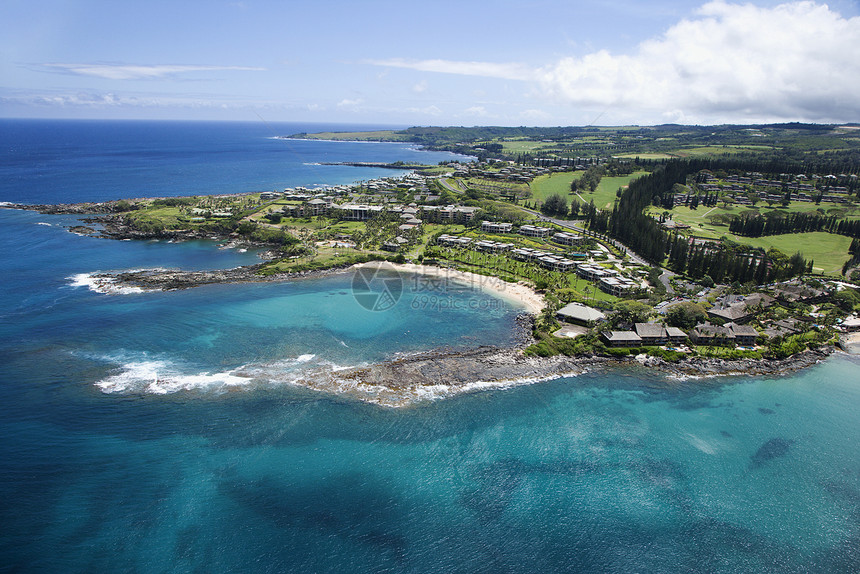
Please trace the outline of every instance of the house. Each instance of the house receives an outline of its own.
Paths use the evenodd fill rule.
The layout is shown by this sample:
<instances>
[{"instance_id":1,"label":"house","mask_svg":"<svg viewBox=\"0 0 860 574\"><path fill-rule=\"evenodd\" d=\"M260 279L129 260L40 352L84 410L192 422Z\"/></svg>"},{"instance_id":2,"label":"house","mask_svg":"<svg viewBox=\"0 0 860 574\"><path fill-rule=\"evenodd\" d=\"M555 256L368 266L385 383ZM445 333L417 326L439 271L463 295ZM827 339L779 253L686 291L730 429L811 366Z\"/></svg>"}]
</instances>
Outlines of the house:
<instances>
[{"instance_id":1,"label":"house","mask_svg":"<svg viewBox=\"0 0 860 574\"><path fill-rule=\"evenodd\" d=\"M398 252L402 246L406 245L409 242L404 238L399 236L391 240L389 240L382 243L382 249L387 251L394 252Z\"/></svg>"},{"instance_id":2,"label":"house","mask_svg":"<svg viewBox=\"0 0 860 574\"><path fill-rule=\"evenodd\" d=\"M725 327L716 325L706 322L707 323L697 325L691 333L690 338L694 344L704 346L728 346L735 343L735 337L731 330Z\"/></svg>"},{"instance_id":3,"label":"house","mask_svg":"<svg viewBox=\"0 0 860 574\"><path fill-rule=\"evenodd\" d=\"M668 340L667 330L663 324L655 323L635 323L634 327L636 334L640 337L642 344L655 346L665 344Z\"/></svg>"},{"instance_id":4,"label":"house","mask_svg":"<svg viewBox=\"0 0 860 574\"><path fill-rule=\"evenodd\" d=\"M763 309L769 306L774 302L774 298L764 294L758 293L754 293L719 308L715 307L707 311L710 318L714 319L743 324L751 319L755 311Z\"/></svg>"},{"instance_id":5,"label":"house","mask_svg":"<svg viewBox=\"0 0 860 574\"><path fill-rule=\"evenodd\" d=\"M571 303L556 312L557 319L567 322L587 326L592 326L606 318L605 314L596 309L577 303Z\"/></svg>"},{"instance_id":6,"label":"house","mask_svg":"<svg viewBox=\"0 0 860 574\"><path fill-rule=\"evenodd\" d=\"M636 347L642 344L642 340L634 331L602 331L601 337L605 344L610 347Z\"/></svg>"},{"instance_id":7,"label":"house","mask_svg":"<svg viewBox=\"0 0 860 574\"><path fill-rule=\"evenodd\" d=\"M738 325L733 323L730 323L723 326L730 330L734 336L736 344L743 346L754 346L759 335L755 328L747 325Z\"/></svg>"},{"instance_id":8,"label":"house","mask_svg":"<svg viewBox=\"0 0 860 574\"><path fill-rule=\"evenodd\" d=\"M676 327L666 327L667 337L670 343L674 345L682 345L687 341L688 337L686 333L680 329Z\"/></svg>"}]
</instances>

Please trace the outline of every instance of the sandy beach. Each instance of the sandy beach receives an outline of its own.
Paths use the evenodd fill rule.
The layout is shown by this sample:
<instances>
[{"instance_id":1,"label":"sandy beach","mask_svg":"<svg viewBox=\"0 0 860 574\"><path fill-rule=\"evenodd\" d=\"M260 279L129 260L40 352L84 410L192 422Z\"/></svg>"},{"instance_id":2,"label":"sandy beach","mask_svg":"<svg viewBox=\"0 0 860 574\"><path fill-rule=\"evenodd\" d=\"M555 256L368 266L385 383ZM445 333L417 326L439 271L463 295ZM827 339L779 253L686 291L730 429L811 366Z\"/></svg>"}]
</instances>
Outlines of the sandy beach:
<instances>
[{"instance_id":1,"label":"sandy beach","mask_svg":"<svg viewBox=\"0 0 860 574\"><path fill-rule=\"evenodd\" d=\"M372 263L361 264L355 267L381 265L401 273L418 274L452 281L480 289L497 297L522 304L530 314L537 315L544 309L545 305L544 297L524 282L510 283L496 277L488 276L441 267L416 264L402 264L371 262Z\"/></svg>"}]
</instances>

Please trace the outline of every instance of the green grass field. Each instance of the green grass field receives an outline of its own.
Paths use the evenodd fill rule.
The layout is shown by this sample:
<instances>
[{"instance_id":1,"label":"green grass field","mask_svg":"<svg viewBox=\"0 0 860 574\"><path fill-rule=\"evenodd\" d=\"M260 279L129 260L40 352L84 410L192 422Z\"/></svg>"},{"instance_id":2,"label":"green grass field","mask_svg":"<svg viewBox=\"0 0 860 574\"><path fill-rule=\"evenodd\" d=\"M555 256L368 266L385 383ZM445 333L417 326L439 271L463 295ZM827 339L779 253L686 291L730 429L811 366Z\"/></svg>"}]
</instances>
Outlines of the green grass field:
<instances>
[{"instance_id":1,"label":"green grass field","mask_svg":"<svg viewBox=\"0 0 860 574\"><path fill-rule=\"evenodd\" d=\"M616 198L617 188L629 185L630 181L648 173L646 172L635 172L629 176L611 177L603 177L598 187L593 193L585 191L579 192L579 196L570 195L570 186L573 180L578 178L582 175L582 171L566 172L540 176L532 181L531 186L533 200L543 201L550 196L556 193L568 199L577 199L586 203L593 200L598 209L611 208Z\"/></svg>"},{"instance_id":2,"label":"green grass field","mask_svg":"<svg viewBox=\"0 0 860 574\"><path fill-rule=\"evenodd\" d=\"M611 177L603 177L595 192L580 191L579 196L587 203L593 200L596 207L600 209L611 209L613 204L617 197L616 193L619 187L625 187L632 181L637 178L647 174L647 172L635 172L629 176Z\"/></svg>"},{"instance_id":3,"label":"green grass field","mask_svg":"<svg viewBox=\"0 0 860 574\"><path fill-rule=\"evenodd\" d=\"M808 259L813 259L816 273L838 274L843 264L849 257L847 251L852 239L843 236L822 232L778 235L753 238L730 234L727 225L713 225L706 216L719 213L737 215L750 209L699 208L695 210L680 206L671 211L674 220L691 225L690 234L701 237L717 239L726 237L739 243L767 249L774 247L787 254L793 254L799 251ZM788 207L787 211L816 211L810 204L795 203ZM648 211L653 215L663 213L661 209L652 207ZM765 212L771 209L765 208L757 211ZM827 205L822 204L822 209L827 209Z\"/></svg>"},{"instance_id":4,"label":"green grass field","mask_svg":"<svg viewBox=\"0 0 860 574\"><path fill-rule=\"evenodd\" d=\"M850 238L839 235L821 232L789 234L756 238L733 236L737 242L767 249L774 247L787 254L802 253L805 259L814 259L814 272L828 274L839 274L843 264L850 258L847 252L851 242Z\"/></svg>"},{"instance_id":5,"label":"green grass field","mask_svg":"<svg viewBox=\"0 0 860 574\"><path fill-rule=\"evenodd\" d=\"M541 202L553 194L557 193L563 197L568 197L570 192L570 186L573 180L581 176L582 171L576 171L572 172L565 172L539 176L532 181L530 185L532 193L532 200L537 200Z\"/></svg>"}]
</instances>

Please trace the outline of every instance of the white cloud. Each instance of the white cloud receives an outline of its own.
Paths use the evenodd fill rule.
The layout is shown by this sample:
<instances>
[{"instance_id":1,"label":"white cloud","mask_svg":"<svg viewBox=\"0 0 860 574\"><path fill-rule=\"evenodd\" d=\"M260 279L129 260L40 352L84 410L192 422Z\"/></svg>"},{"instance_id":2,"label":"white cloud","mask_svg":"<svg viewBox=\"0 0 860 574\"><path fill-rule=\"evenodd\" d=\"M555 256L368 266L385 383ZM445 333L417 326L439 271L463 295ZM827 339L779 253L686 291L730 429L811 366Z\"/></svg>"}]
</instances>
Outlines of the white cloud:
<instances>
[{"instance_id":1,"label":"white cloud","mask_svg":"<svg viewBox=\"0 0 860 574\"><path fill-rule=\"evenodd\" d=\"M386 60L371 60L366 63L379 66L410 69L420 71L507 79L516 80L526 80L535 78L534 71L523 64L441 60L437 59L429 60L407 60L395 58Z\"/></svg>"},{"instance_id":2,"label":"white cloud","mask_svg":"<svg viewBox=\"0 0 860 574\"><path fill-rule=\"evenodd\" d=\"M855 121L860 112L860 63L857 48L860 43L860 18L846 19L826 6L807 1L790 3L768 8L715 1L702 6L695 18L681 21L660 37L641 43L633 55L614 55L602 50L579 58L567 58L540 71L540 87L554 98L568 104L601 106L614 110L630 110L678 121L752 120L801 119L817 121Z\"/></svg>"},{"instance_id":3,"label":"white cloud","mask_svg":"<svg viewBox=\"0 0 860 574\"><path fill-rule=\"evenodd\" d=\"M422 80L422 81L416 84L412 87L412 91L418 94L422 93L426 91L428 87L426 80Z\"/></svg>"},{"instance_id":4,"label":"white cloud","mask_svg":"<svg viewBox=\"0 0 860 574\"><path fill-rule=\"evenodd\" d=\"M337 107L342 109L346 108L350 109L355 108L359 106L364 102L360 99L349 99L345 98L338 103Z\"/></svg>"},{"instance_id":5,"label":"white cloud","mask_svg":"<svg viewBox=\"0 0 860 574\"><path fill-rule=\"evenodd\" d=\"M605 122L675 122L690 123L753 122L796 120L831 122L857 121L860 115L860 17L846 18L826 5L806 0L765 7L716 0L703 5L691 18L681 20L662 35L643 42L624 55L602 50L563 59L536 70L522 64L465 61L388 59L368 61L372 65L429 72L518 80L532 84L531 99L542 99L600 113Z\"/></svg>"},{"instance_id":6,"label":"white cloud","mask_svg":"<svg viewBox=\"0 0 860 574\"><path fill-rule=\"evenodd\" d=\"M407 111L411 113L416 113L425 115L438 116L442 115L443 111L435 105L431 105L423 108L408 108Z\"/></svg>"},{"instance_id":7,"label":"white cloud","mask_svg":"<svg viewBox=\"0 0 860 574\"><path fill-rule=\"evenodd\" d=\"M520 112L520 117L525 120L532 121L545 121L550 119L551 115L544 111L537 109L528 109Z\"/></svg>"},{"instance_id":8,"label":"white cloud","mask_svg":"<svg viewBox=\"0 0 860 574\"><path fill-rule=\"evenodd\" d=\"M464 114L470 116L475 116L486 117L490 115L484 106L473 106L464 110Z\"/></svg>"},{"instance_id":9,"label":"white cloud","mask_svg":"<svg viewBox=\"0 0 860 574\"><path fill-rule=\"evenodd\" d=\"M72 74L114 80L127 80L154 79L201 71L264 71L265 68L237 66L169 65L139 65L117 64L77 64L47 63L38 67Z\"/></svg>"}]
</instances>

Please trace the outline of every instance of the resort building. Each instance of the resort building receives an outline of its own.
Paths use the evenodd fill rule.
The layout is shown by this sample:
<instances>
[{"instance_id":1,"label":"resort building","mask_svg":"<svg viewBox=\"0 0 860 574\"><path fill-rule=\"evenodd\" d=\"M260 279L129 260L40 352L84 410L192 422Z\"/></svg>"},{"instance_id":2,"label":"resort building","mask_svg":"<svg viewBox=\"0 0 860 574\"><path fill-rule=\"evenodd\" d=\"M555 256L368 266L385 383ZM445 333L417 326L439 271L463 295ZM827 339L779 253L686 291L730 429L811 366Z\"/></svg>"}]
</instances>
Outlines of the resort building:
<instances>
[{"instance_id":1,"label":"resort building","mask_svg":"<svg viewBox=\"0 0 860 574\"><path fill-rule=\"evenodd\" d=\"M747 346L754 346L759 335L755 328L748 325L738 325L733 323L729 323L724 326L731 331L734 336L736 345Z\"/></svg>"},{"instance_id":2,"label":"resort building","mask_svg":"<svg viewBox=\"0 0 860 574\"><path fill-rule=\"evenodd\" d=\"M444 234L439 236L436 240L438 244L444 245L452 247L469 247L472 243L472 239L467 237L459 237L453 236L446 234Z\"/></svg>"},{"instance_id":3,"label":"resort building","mask_svg":"<svg viewBox=\"0 0 860 574\"><path fill-rule=\"evenodd\" d=\"M481 232L496 233L510 233L512 230L514 224L508 223L503 223L495 222L483 221L481 227Z\"/></svg>"},{"instance_id":4,"label":"resort building","mask_svg":"<svg viewBox=\"0 0 860 574\"><path fill-rule=\"evenodd\" d=\"M640 286L636 281L617 275L601 277L598 282L599 288L603 291L614 296L618 297L636 289Z\"/></svg>"},{"instance_id":5,"label":"resort building","mask_svg":"<svg viewBox=\"0 0 860 574\"><path fill-rule=\"evenodd\" d=\"M690 335L690 339L694 344L704 346L729 346L735 344L735 337L731 330L724 327L711 324L708 322L697 325Z\"/></svg>"},{"instance_id":6,"label":"resort building","mask_svg":"<svg viewBox=\"0 0 860 574\"><path fill-rule=\"evenodd\" d=\"M518 230L519 234L529 237L547 237L552 230L548 228L530 225L522 225Z\"/></svg>"},{"instance_id":7,"label":"resort building","mask_svg":"<svg viewBox=\"0 0 860 574\"><path fill-rule=\"evenodd\" d=\"M345 203L335 207L343 212L343 219L351 221L365 221L382 212L383 208L382 206Z\"/></svg>"},{"instance_id":8,"label":"resort building","mask_svg":"<svg viewBox=\"0 0 860 574\"><path fill-rule=\"evenodd\" d=\"M556 312L557 319L567 322L589 327L592 326L606 318L605 314L598 310L578 303L571 303Z\"/></svg>"},{"instance_id":9,"label":"resort building","mask_svg":"<svg viewBox=\"0 0 860 574\"><path fill-rule=\"evenodd\" d=\"M687 334L682 330L676 327L666 327L667 337L670 343L674 345L681 345L685 343L688 338Z\"/></svg>"},{"instance_id":10,"label":"resort building","mask_svg":"<svg viewBox=\"0 0 860 574\"><path fill-rule=\"evenodd\" d=\"M482 240L474 244L476 249L483 252L489 252L493 253L509 251L514 245L510 243L505 243L488 240Z\"/></svg>"},{"instance_id":11,"label":"resort building","mask_svg":"<svg viewBox=\"0 0 860 574\"><path fill-rule=\"evenodd\" d=\"M552 241L559 244L567 246L576 246L581 244L583 240L583 236L566 232L556 232L552 237Z\"/></svg>"},{"instance_id":12,"label":"resort building","mask_svg":"<svg viewBox=\"0 0 860 574\"><path fill-rule=\"evenodd\" d=\"M657 346L666 344L668 340L668 335L666 327L662 324L656 323L635 323L634 327L636 334L640 337L642 344L646 345Z\"/></svg>"},{"instance_id":13,"label":"resort building","mask_svg":"<svg viewBox=\"0 0 860 574\"><path fill-rule=\"evenodd\" d=\"M634 331L605 331L601 333L601 338L606 345L610 347L636 347L642 345L642 340Z\"/></svg>"}]
</instances>

